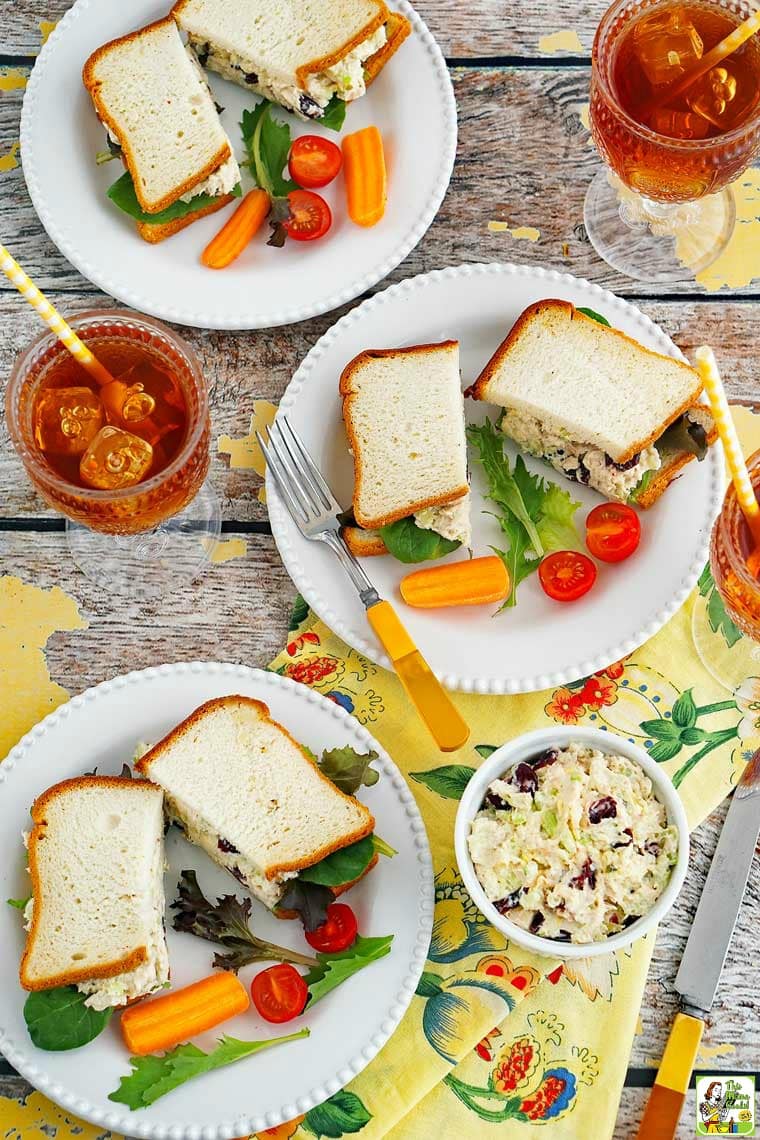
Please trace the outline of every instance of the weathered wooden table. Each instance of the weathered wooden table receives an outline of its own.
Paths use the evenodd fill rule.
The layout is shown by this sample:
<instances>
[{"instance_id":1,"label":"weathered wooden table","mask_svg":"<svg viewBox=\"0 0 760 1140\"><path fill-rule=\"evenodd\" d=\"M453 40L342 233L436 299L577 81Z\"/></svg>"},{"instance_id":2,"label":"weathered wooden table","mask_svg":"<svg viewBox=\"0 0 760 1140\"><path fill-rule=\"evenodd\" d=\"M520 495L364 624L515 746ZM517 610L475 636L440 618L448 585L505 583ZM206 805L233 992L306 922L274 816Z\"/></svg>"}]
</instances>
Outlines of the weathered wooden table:
<instances>
[{"instance_id":1,"label":"weathered wooden table","mask_svg":"<svg viewBox=\"0 0 760 1140\"><path fill-rule=\"evenodd\" d=\"M579 114L588 98L590 44L606 0L472 0L418 0L418 7L449 60L459 110L459 147L452 183L428 235L383 285L426 270L463 262L513 260L556 267L583 276L633 300L687 351L705 340L719 345L731 396L760 399L760 379L755 375L757 334L760 329L760 283L707 295L696 284L652 291L607 269L589 244L582 223L584 194L600 164ZM0 569L45 587L59 584L75 596L89 621L88 630L54 637L47 650L52 677L74 693L117 673L169 660L212 658L264 666L283 645L294 590L280 562L258 497L259 481L250 473L232 471L217 457L212 470L222 500L225 534L246 536L247 554L207 573L187 596L143 608L116 595L104 596L70 563L61 522L35 495L0 423ZM13 78L0 86L0 236L64 314L116 303L91 287L59 254L37 220L16 161L23 83L41 46L41 22L58 20L68 6L65 0L0 0L0 75ZM306 352L341 312L287 328L251 333L184 332L199 354L210 385L214 434L245 435L255 398L276 402ZM688 883L658 940L615 1132L616 1140L630 1137L635 1130L676 1005L671 985L724 814L721 808L695 833ZM748 893L705 1041L708 1071L751 1072L760 1069L760 999L756 982L758 882ZM16 353L38 332L38 319L7 282L0 283L0 377L4 383ZM584 47L580 54L541 54L538 37L565 28L576 30ZM488 229L492 218L541 230L535 243ZM24 1096L29 1088L0 1057L0 1094ZM693 1136L693 1116L683 1119L680 1136Z\"/></svg>"}]
</instances>

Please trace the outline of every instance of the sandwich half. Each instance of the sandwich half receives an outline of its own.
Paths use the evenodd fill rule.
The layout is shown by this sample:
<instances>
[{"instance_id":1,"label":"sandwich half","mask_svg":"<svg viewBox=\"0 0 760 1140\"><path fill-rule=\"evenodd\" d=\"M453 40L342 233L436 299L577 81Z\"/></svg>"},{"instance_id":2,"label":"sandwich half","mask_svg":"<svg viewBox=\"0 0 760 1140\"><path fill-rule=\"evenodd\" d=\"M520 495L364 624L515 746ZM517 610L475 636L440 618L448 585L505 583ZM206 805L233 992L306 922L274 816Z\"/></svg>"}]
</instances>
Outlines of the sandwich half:
<instances>
[{"instance_id":1,"label":"sandwich half","mask_svg":"<svg viewBox=\"0 0 760 1140\"><path fill-rule=\"evenodd\" d=\"M197 845L275 913L292 881L330 856L372 835L375 819L363 804L340 791L319 769L310 754L271 716L265 703L241 696L228 696L205 702L136 763L137 770L164 789L168 818L181 827L189 841ZM363 874L376 864L377 857L371 849L362 869ZM336 888L336 894L352 885L358 875Z\"/></svg>"},{"instance_id":2,"label":"sandwich half","mask_svg":"<svg viewBox=\"0 0 760 1140\"><path fill-rule=\"evenodd\" d=\"M164 930L164 841L163 792L148 782L112 777L86 776L56 784L36 800L31 810L33 826L28 838L29 869L33 892L25 916L29 935L20 968L21 985L32 992L72 984L88 996L85 1004L99 1010L124 1005L161 989L169 979L169 962Z\"/></svg>"},{"instance_id":3,"label":"sandwich half","mask_svg":"<svg viewBox=\"0 0 760 1140\"><path fill-rule=\"evenodd\" d=\"M173 19L168 17L106 44L92 54L83 67L83 82L93 101L97 115L107 130L109 149L120 156L127 171L107 192L112 201L136 220L139 235L151 244L165 239L205 215L214 212L240 194L240 172L201 67L192 49L184 45Z\"/></svg>"},{"instance_id":4,"label":"sandwich half","mask_svg":"<svg viewBox=\"0 0 760 1140\"><path fill-rule=\"evenodd\" d=\"M699 401L703 385L698 373L685 363L651 351L628 336L593 319L563 300L547 299L526 308L466 395L501 406L500 429L524 451L543 459L568 478L590 486L607 498L649 508L690 460L703 458L718 435L709 407Z\"/></svg>"},{"instance_id":5,"label":"sandwich half","mask_svg":"<svg viewBox=\"0 0 760 1140\"><path fill-rule=\"evenodd\" d=\"M350 549L359 556L390 552L403 561L413 562L441 556L471 541L470 504L463 397L461 389L458 341L386 350L365 350L344 367L340 382L344 421L354 462L353 523L341 531Z\"/></svg>"},{"instance_id":6,"label":"sandwich half","mask_svg":"<svg viewBox=\"0 0 760 1140\"><path fill-rule=\"evenodd\" d=\"M371 82L409 34L411 26L405 17L389 11L382 0L260 0L178 0L171 11L180 28L186 33L203 66L276 103L306 119L321 119L334 99L349 102L363 95Z\"/></svg>"}]
</instances>

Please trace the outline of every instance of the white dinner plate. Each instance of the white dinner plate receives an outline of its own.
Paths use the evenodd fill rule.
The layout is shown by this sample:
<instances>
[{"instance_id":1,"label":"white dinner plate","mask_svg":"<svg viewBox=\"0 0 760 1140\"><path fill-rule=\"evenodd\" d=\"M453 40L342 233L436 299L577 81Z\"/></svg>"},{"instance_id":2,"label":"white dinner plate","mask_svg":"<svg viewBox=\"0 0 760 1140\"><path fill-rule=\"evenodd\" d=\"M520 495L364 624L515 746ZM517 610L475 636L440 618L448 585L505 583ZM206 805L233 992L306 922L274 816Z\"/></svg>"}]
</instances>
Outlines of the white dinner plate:
<instances>
[{"instance_id":1,"label":"white dinner plate","mask_svg":"<svg viewBox=\"0 0 760 1140\"><path fill-rule=\"evenodd\" d=\"M721 447L715 445L703 463L692 462L652 509L641 513L642 541L635 555L617 566L599 564L597 584L584 598L572 604L553 603L543 594L536 574L519 584L517 606L494 617L495 605L417 611L402 604L397 589L408 568L389 556L364 559L364 567L382 595L397 603L403 621L439 678L449 689L489 693L512 693L547 689L585 676L628 654L653 635L677 610L693 587L706 561L711 525L722 503L724 467ZM525 307L539 299L555 297L598 310L614 326L661 353L684 359L668 336L636 308L595 285L566 274L528 266L470 264L418 276L385 289L341 318L316 344L297 371L280 403L280 412L288 414L342 504L351 504L353 471L342 420L338 384L342 368L363 349L407 346L451 339L459 339L464 386L475 379ZM288 572L311 607L346 643L387 668L391 663L372 636L359 598L327 548L301 538L268 476L267 499L274 537ZM483 555L506 544L485 497L480 466L470 454L474 554ZM583 504L576 517L581 534L587 510L603 500L595 491L568 481L539 461L528 458L528 468L568 489ZM470 423L496 417L498 408L467 399L465 412ZM449 556L451 561L463 558L460 550Z\"/></svg>"},{"instance_id":2,"label":"white dinner plate","mask_svg":"<svg viewBox=\"0 0 760 1140\"><path fill-rule=\"evenodd\" d=\"M21 126L21 149L25 179L41 222L60 251L94 286L143 312L185 325L222 329L253 329L294 323L343 305L389 274L421 239L441 204L451 175L456 147L456 106L445 61L429 30L406 0L391 4L410 19L414 30L363 97L348 107L343 135L374 123L381 130L385 143L389 182L388 210L379 224L367 230L347 219L342 175L323 192L333 211L333 228L323 240L311 243L287 242L283 250L267 247L263 230L234 264L219 273L202 267L199 254L230 213L230 207L198 222L156 246L140 240L133 221L109 202L105 191L123 172L119 160L97 167L94 156L106 146L105 134L81 81L82 66L90 53L102 44L165 15L170 4L160 0L77 0L55 29L36 62L25 94ZM244 150L239 127L242 109L255 107L259 97L209 71L207 75L236 155L241 159ZM276 110L296 134L318 133L339 142L339 135ZM243 190L253 184L244 171Z\"/></svg>"},{"instance_id":3,"label":"white dinner plate","mask_svg":"<svg viewBox=\"0 0 760 1140\"><path fill-rule=\"evenodd\" d=\"M347 895L363 935L394 935L391 952L335 989L307 1014L283 1027L266 1024L253 1009L194 1040L207 1050L223 1032L246 1041L274 1037L308 1025L312 1036L274 1048L192 1081L137 1113L107 1099L131 1069L115 1016L103 1034L86 1047L66 1053L43 1052L32 1045L22 1016L25 995L15 973L25 943L20 912L0 904L0 939L5 967L0 985L0 1050L32 1085L70 1112L115 1133L161 1140L223 1140L259 1132L305 1112L340 1089L368 1064L393 1033L411 1000L425 962L432 928L433 898L432 866L424 825L403 776L377 742L344 709L306 687L272 673L235 665L198 662L163 666L129 674L104 683L71 700L35 727L0 765L0 899L25 896L30 889L20 834L30 826L29 809L35 797L56 782L96 768L103 774L117 773L132 757L137 741L155 741L204 701L224 694L240 694L264 700L273 716L314 752L350 744L360 751L376 750L380 780L359 795L376 817L378 834L399 851L392 859L381 857L378 867ZM167 841L166 905L174 899L180 871L194 868L206 897L246 892L172 828ZM210 974L215 946L195 936L173 932L167 909L168 938L173 986L181 987ZM279 921L255 900L251 926L261 938L308 952L300 923ZM265 963L240 971L246 984Z\"/></svg>"}]
</instances>

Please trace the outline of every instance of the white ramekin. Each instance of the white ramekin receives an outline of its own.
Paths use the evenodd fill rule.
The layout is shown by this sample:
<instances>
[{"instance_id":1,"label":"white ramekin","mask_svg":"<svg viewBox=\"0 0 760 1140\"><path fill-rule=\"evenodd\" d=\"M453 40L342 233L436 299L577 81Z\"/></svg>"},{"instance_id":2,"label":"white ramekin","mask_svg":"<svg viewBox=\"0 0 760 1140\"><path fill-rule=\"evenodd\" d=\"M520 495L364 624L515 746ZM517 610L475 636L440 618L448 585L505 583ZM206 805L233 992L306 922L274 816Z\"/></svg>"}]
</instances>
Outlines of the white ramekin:
<instances>
[{"instance_id":1,"label":"white ramekin","mask_svg":"<svg viewBox=\"0 0 760 1140\"><path fill-rule=\"evenodd\" d=\"M689 830L683 805L670 780L642 748L610 732L592 728L558 726L526 733L502 745L479 767L468 783L461 798L455 825L455 849L459 870L466 887L479 909L491 923L513 942L527 949L553 958L576 959L607 954L625 947L654 928L673 905L683 883L688 866ZM527 760L552 747L565 747L572 742L588 745L611 754L618 754L638 763L652 782L656 796L665 806L670 824L677 828L679 835L678 857L667 886L651 911L623 930L599 942L587 943L562 943L531 934L498 912L488 899L475 873L467 842L471 823L480 808L487 789L492 781L522 761Z\"/></svg>"}]
</instances>

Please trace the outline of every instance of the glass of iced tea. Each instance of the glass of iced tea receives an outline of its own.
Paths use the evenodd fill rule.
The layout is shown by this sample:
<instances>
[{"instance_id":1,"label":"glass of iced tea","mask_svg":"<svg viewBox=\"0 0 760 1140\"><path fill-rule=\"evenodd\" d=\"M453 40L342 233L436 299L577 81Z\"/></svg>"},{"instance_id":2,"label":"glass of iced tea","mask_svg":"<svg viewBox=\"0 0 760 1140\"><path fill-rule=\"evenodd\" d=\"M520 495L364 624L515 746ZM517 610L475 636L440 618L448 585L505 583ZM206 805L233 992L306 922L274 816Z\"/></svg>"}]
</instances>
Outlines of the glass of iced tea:
<instances>
[{"instance_id":1,"label":"glass of iced tea","mask_svg":"<svg viewBox=\"0 0 760 1140\"><path fill-rule=\"evenodd\" d=\"M702 271L718 257L730 239L735 224L735 206L730 184L749 166L760 147L760 36L756 35L683 89L683 80L711 50L756 10L744 0L616 0L603 17L594 41L590 101L590 123L595 145L609 168L596 176L585 199L585 223L589 238L602 259L627 276L647 282L682 281Z\"/></svg>"},{"instance_id":2,"label":"glass of iced tea","mask_svg":"<svg viewBox=\"0 0 760 1140\"><path fill-rule=\"evenodd\" d=\"M740 508L732 483L726 493L722 510L714 526L711 539L710 564L713 578L729 616L738 628L755 641L760 640L760 556L754 553L755 546L748 525ZM760 450L748 460L747 466L756 496L760 493Z\"/></svg>"},{"instance_id":3,"label":"glass of iced tea","mask_svg":"<svg viewBox=\"0 0 760 1140\"><path fill-rule=\"evenodd\" d=\"M208 396L200 364L190 346L172 330L152 318L121 310L96 310L77 315L68 322L116 381L103 388L69 353L52 333L46 332L20 353L13 367L6 394L6 413L11 438L37 491L48 504L66 516L69 547L78 566L102 587L144 599L159 595L199 573L219 535L221 525L218 498L206 481L210 459L210 428Z\"/></svg>"}]
</instances>

